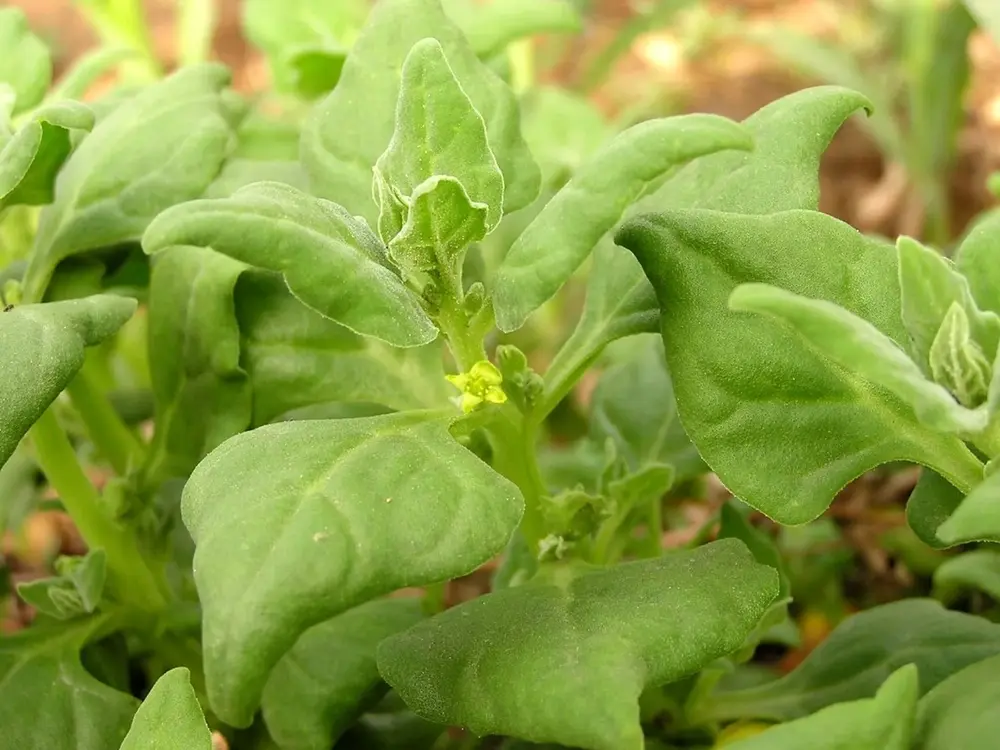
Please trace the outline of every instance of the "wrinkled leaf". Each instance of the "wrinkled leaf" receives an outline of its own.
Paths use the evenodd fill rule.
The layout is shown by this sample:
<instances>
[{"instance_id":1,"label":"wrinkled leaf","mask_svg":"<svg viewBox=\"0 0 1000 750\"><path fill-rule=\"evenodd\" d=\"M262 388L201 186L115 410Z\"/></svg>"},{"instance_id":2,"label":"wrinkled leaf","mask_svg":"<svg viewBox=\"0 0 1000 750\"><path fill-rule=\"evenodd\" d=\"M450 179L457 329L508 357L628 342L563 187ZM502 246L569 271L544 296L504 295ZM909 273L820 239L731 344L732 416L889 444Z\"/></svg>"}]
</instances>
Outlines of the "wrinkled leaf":
<instances>
[{"instance_id":1,"label":"wrinkled leaf","mask_svg":"<svg viewBox=\"0 0 1000 750\"><path fill-rule=\"evenodd\" d=\"M375 652L380 641L419 622L423 617L421 601L410 597L369 602L307 630L288 653L278 662L269 678L262 697L263 716L270 734L282 748L290 750L328 750L361 713L377 701L389 689L382 681L376 665Z\"/></svg>"},{"instance_id":2,"label":"wrinkled leaf","mask_svg":"<svg viewBox=\"0 0 1000 750\"><path fill-rule=\"evenodd\" d=\"M486 123L490 148L504 176L504 212L510 212L528 205L539 194L540 172L520 134L517 99L497 75L480 62L456 26L445 15L438 0L383 0L375 5L344 66L339 84L318 106L303 131L301 155L314 194L335 201L354 214L365 216L374 226L378 208L369 198L373 167L392 137L403 62L416 42L431 37L439 41L458 82Z\"/></svg>"},{"instance_id":3,"label":"wrinkled leaf","mask_svg":"<svg viewBox=\"0 0 1000 750\"><path fill-rule=\"evenodd\" d=\"M349 215L343 208L280 183L256 183L236 191L230 198L193 200L163 212L150 225L143 239L143 249L151 254L179 244L208 247L242 263L282 273L292 293L312 309L362 335L370 335L397 346L414 346L431 342L438 332L415 296L408 291L396 274L384 264L384 247L365 222Z\"/></svg>"},{"instance_id":4,"label":"wrinkled leaf","mask_svg":"<svg viewBox=\"0 0 1000 750\"><path fill-rule=\"evenodd\" d=\"M184 521L196 544L194 572L204 614L203 637L208 694L215 714L233 726L249 725L270 670L305 630L373 597L401 588L449 579L467 573L503 549L520 518L523 504L517 489L456 442L447 431L451 412L411 412L370 418L277 423L231 438L201 462L186 485L182 504Z\"/></svg>"},{"instance_id":5,"label":"wrinkled leaf","mask_svg":"<svg viewBox=\"0 0 1000 750\"><path fill-rule=\"evenodd\" d=\"M734 540L725 540L688 552L674 552L659 559L630 563L583 574L563 584L527 584L468 601L381 643L377 663L383 676L417 714L440 723L466 727L476 735L497 734L594 750L621 750L644 747L637 700L644 686L672 683L737 648L777 593L777 573L754 562L746 547Z\"/></svg>"},{"instance_id":6,"label":"wrinkled leaf","mask_svg":"<svg viewBox=\"0 0 1000 750\"><path fill-rule=\"evenodd\" d=\"M97 345L113 335L134 314L137 304L133 299L107 295L98 295L84 299L16 307L6 312L0 312L0 339L3 343L5 353L0 363L0 465L7 462L23 436L69 383L83 364L85 347Z\"/></svg>"},{"instance_id":7,"label":"wrinkled leaf","mask_svg":"<svg viewBox=\"0 0 1000 750\"><path fill-rule=\"evenodd\" d=\"M21 583L17 587L17 593L27 603L46 615L62 620L93 613L100 601L106 581L106 557L103 549L94 549L81 558L58 558L56 564L58 576Z\"/></svg>"},{"instance_id":8,"label":"wrinkled leaf","mask_svg":"<svg viewBox=\"0 0 1000 750\"><path fill-rule=\"evenodd\" d=\"M0 62L0 83L11 85L16 97L12 114L16 115L37 105L42 101L50 83L52 72L51 54L45 44L30 31L24 12L18 7L0 8L0 48L3 52Z\"/></svg>"},{"instance_id":9,"label":"wrinkled leaf","mask_svg":"<svg viewBox=\"0 0 1000 750\"><path fill-rule=\"evenodd\" d=\"M504 259L495 279L493 295L499 329L508 332L519 328L530 314L555 294L652 181L677 166L700 156L727 149L750 150L753 144L752 137L743 126L716 115L693 114L649 121L636 125L617 136L581 166L566 185L552 198L518 238Z\"/></svg>"},{"instance_id":10,"label":"wrinkled leaf","mask_svg":"<svg viewBox=\"0 0 1000 750\"><path fill-rule=\"evenodd\" d=\"M965 750L988 750L996 745L997 734L1000 730L1000 714L995 710L1000 700L1000 657L995 656L966 667L939 684L920 701L913 750L951 750L956 747Z\"/></svg>"},{"instance_id":11,"label":"wrinkled leaf","mask_svg":"<svg viewBox=\"0 0 1000 750\"><path fill-rule=\"evenodd\" d=\"M171 670L159 677L135 714L128 733L119 750L211 750L213 746L212 737L190 679L190 671L182 666Z\"/></svg>"}]
</instances>

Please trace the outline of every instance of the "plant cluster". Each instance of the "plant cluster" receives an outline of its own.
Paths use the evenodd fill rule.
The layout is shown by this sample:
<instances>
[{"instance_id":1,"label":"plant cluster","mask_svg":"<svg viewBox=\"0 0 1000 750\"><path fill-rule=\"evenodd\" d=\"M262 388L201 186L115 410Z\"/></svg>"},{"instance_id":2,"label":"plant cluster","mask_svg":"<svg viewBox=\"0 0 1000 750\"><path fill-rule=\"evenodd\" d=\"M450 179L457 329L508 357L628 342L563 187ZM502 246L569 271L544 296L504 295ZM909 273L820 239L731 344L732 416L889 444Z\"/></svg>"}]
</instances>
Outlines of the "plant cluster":
<instances>
[{"instance_id":1,"label":"plant cluster","mask_svg":"<svg viewBox=\"0 0 1000 750\"><path fill-rule=\"evenodd\" d=\"M521 39L540 30L572 30L579 18L566 3L497 2L481 15L460 2L381 0L369 11L304 22L325 3L248 1L248 30L268 56L283 97L246 97L231 90L228 70L204 58L209 20L190 2L183 67L162 76L132 19L94 2L108 36L132 41L86 59L51 90L49 54L16 10L0 10L0 189L3 311L0 315L0 485L6 525L49 484L89 550L55 560L52 576L16 587L37 613L33 626L0 639L0 749L211 748L214 729L235 749L428 748L498 747L938 750L992 748L1000 722L1000 629L995 612L970 614L925 597L879 605L846 619L802 664L778 679L753 660L760 647L799 639L790 608L812 582L751 519L751 508L790 529L819 519L844 485L881 465L904 462L925 467L906 509L910 529L930 549L984 543L937 568L938 599L952 605L963 588L1000 589L1000 471L1000 214L982 217L950 258L913 238L872 238L819 211L819 158L844 121L872 104L852 89L822 85L776 100L742 122L702 113L648 120L614 134L583 99L530 85ZM587 269L583 312L546 368L536 363L523 335ZM677 500L698 491L711 470L735 496L679 547L662 542ZM583 376L595 370L597 383L572 447L552 450L560 409ZM448 607L444 585L500 557L488 594ZM76 101L103 70L124 63L121 86L86 104Z\"/></svg>"}]
</instances>

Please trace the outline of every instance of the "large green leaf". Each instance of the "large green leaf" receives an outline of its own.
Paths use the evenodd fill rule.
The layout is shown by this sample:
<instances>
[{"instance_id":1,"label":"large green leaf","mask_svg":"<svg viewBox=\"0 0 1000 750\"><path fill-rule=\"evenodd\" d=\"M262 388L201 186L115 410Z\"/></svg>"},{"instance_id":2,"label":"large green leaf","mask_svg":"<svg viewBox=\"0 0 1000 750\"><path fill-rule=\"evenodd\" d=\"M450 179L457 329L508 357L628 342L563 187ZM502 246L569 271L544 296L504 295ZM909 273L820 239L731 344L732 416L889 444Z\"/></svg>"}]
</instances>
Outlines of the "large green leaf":
<instances>
[{"instance_id":1,"label":"large green leaf","mask_svg":"<svg viewBox=\"0 0 1000 750\"><path fill-rule=\"evenodd\" d=\"M151 254L179 244L209 248L245 264L281 273L293 294L312 309L358 333L379 338L397 346L414 346L431 342L438 332L415 296L409 292L395 272L388 267L383 245L364 221L354 217L337 204L311 196L283 183L263 182L243 187L228 198L194 200L162 212L150 225L143 238L143 249Z\"/></svg>"},{"instance_id":2,"label":"large green leaf","mask_svg":"<svg viewBox=\"0 0 1000 750\"><path fill-rule=\"evenodd\" d=\"M221 92L229 82L229 72L220 65L208 64L185 68L139 92L112 110L77 147L58 176L53 204L42 211L31 261L25 279L26 299L40 301L58 262L75 254L138 241L152 218L171 205L199 197L218 173L232 140L231 127Z\"/></svg>"},{"instance_id":3,"label":"large green leaf","mask_svg":"<svg viewBox=\"0 0 1000 750\"><path fill-rule=\"evenodd\" d=\"M125 736L138 700L101 683L85 670L80 661L80 648L107 621L103 616L75 622L70 626L36 625L29 629L0 639L0 726L4 727L0 744L13 750L105 750L116 747Z\"/></svg>"},{"instance_id":4,"label":"large green leaf","mask_svg":"<svg viewBox=\"0 0 1000 750\"><path fill-rule=\"evenodd\" d=\"M996 746L1000 723L1000 713L995 709L1000 702L1000 657L995 656L966 667L939 684L919 702L913 750L990 750Z\"/></svg>"},{"instance_id":5,"label":"large green leaf","mask_svg":"<svg viewBox=\"0 0 1000 750\"><path fill-rule=\"evenodd\" d=\"M716 115L692 114L643 122L618 135L579 168L568 183L550 200L514 243L498 271L493 292L498 324L502 331L511 331L520 327L529 315L557 292L603 237L622 217L626 210L656 178L683 163L704 155L727 149L749 150L753 147L752 135L741 125Z\"/></svg>"},{"instance_id":6,"label":"large green leaf","mask_svg":"<svg viewBox=\"0 0 1000 750\"><path fill-rule=\"evenodd\" d=\"M540 172L520 134L517 99L498 76L480 62L460 31L445 15L438 0L381 0L373 9L347 60L338 85L316 109L303 132L301 158L311 180L312 192L339 203L353 214L365 216L374 226L378 207L369 199L373 165L389 143L393 130L403 61L413 46L424 38L438 39L457 80L486 124L489 145L504 176L504 212L509 212L527 205L538 195Z\"/></svg>"},{"instance_id":7,"label":"large green leaf","mask_svg":"<svg viewBox=\"0 0 1000 750\"><path fill-rule=\"evenodd\" d=\"M19 306L0 313L0 337L5 353L0 362L0 465L7 462L23 436L69 383L83 364L85 347L97 345L112 336L133 314L137 305L135 299L106 295L100 295L78 300Z\"/></svg>"},{"instance_id":8,"label":"large green leaf","mask_svg":"<svg viewBox=\"0 0 1000 750\"><path fill-rule=\"evenodd\" d=\"M917 703L919 677L917 669L911 664L900 668L889 677L872 698L835 704L804 718L777 726L747 739L725 744L726 750L799 750L804 747L813 750L910 750Z\"/></svg>"},{"instance_id":9,"label":"large green leaf","mask_svg":"<svg viewBox=\"0 0 1000 750\"><path fill-rule=\"evenodd\" d=\"M41 102L50 84L52 72L51 54L45 44L30 31L23 11L16 7L0 8L0 48L3 52L0 62L0 84L7 84L14 90L15 98L13 114L28 110Z\"/></svg>"},{"instance_id":10,"label":"large green leaf","mask_svg":"<svg viewBox=\"0 0 1000 750\"><path fill-rule=\"evenodd\" d=\"M71 101L45 107L37 112L5 143L0 142L0 209L17 204L38 205L50 202L53 196L53 188L57 174L72 148L70 130L91 130L94 122L93 114L86 106Z\"/></svg>"},{"instance_id":11,"label":"large green leaf","mask_svg":"<svg viewBox=\"0 0 1000 750\"><path fill-rule=\"evenodd\" d=\"M644 746L637 701L644 687L676 681L739 647L778 592L777 573L755 562L744 544L726 539L689 552L674 552L659 559L629 563L587 573L563 582L526 584L481 597L449 610L381 643L377 659L382 675L416 713L437 722L466 727L477 735L498 734L595 750L638 750Z\"/></svg>"},{"instance_id":12,"label":"large green leaf","mask_svg":"<svg viewBox=\"0 0 1000 750\"><path fill-rule=\"evenodd\" d=\"M373 705L388 689L381 679L376 664L376 647L380 641L417 623L423 618L422 603L414 598L397 598L369 602L307 630L288 653L278 662L269 678L262 697L263 716L271 736L285 750L328 750L362 712Z\"/></svg>"},{"instance_id":13,"label":"large green leaf","mask_svg":"<svg viewBox=\"0 0 1000 750\"><path fill-rule=\"evenodd\" d=\"M925 599L911 599L876 607L848 618L792 672L781 678L756 687L712 694L707 712L714 719L758 718L785 721L803 717L836 703L870 697L895 670L911 662L919 668L921 692L928 692L944 679L972 663L1000 653L1000 626L975 616L946 610L937 602Z\"/></svg>"},{"instance_id":14,"label":"large green leaf","mask_svg":"<svg viewBox=\"0 0 1000 750\"><path fill-rule=\"evenodd\" d=\"M270 670L305 630L373 597L404 587L444 580L469 572L503 549L520 518L523 503L517 489L455 441L448 432L452 412L409 412L370 418L277 423L234 437L210 454L195 470L183 491L183 519L196 544L193 570L204 613L203 639L207 687L213 710L228 724L249 725Z\"/></svg>"},{"instance_id":15,"label":"large green leaf","mask_svg":"<svg viewBox=\"0 0 1000 750\"><path fill-rule=\"evenodd\" d=\"M128 733L119 750L213 750L212 737L190 679L190 671L182 666L166 672L158 679L142 703L135 715Z\"/></svg>"},{"instance_id":16,"label":"large green leaf","mask_svg":"<svg viewBox=\"0 0 1000 750\"><path fill-rule=\"evenodd\" d=\"M251 424L252 398L249 380L240 363L241 344L233 297L237 281L246 266L223 255L200 248L177 246L157 256L153 265L149 294L148 356L156 411L156 428L149 470L156 477L187 476L200 459L226 439L246 429Z\"/></svg>"},{"instance_id":17,"label":"large green leaf","mask_svg":"<svg viewBox=\"0 0 1000 750\"><path fill-rule=\"evenodd\" d=\"M253 424L262 425L301 407L341 402L377 404L396 410L445 407L454 390L445 381L441 348L436 342L423 347L395 348L371 338L360 336L308 308L291 294L279 275L252 269L243 274L236 288L236 309L242 341L241 366L246 370L253 388Z\"/></svg>"},{"instance_id":18,"label":"large green leaf","mask_svg":"<svg viewBox=\"0 0 1000 750\"><path fill-rule=\"evenodd\" d=\"M981 465L957 437L940 434L915 422L908 403L813 352L803 341L770 320L730 311L727 300L740 283L759 282L838 305L866 321L898 345L904 346L894 248L864 236L833 218L811 211L788 211L761 217L699 210L679 210L632 220L619 232L617 240L635 253L657 291L661 309L662 334L682 422L701 455L737 497L782 523L799 524L819 516L842 487L865 471L892 460L908 460L930 466L966 490L981 477Z\"/></svg>"}]
</instances>

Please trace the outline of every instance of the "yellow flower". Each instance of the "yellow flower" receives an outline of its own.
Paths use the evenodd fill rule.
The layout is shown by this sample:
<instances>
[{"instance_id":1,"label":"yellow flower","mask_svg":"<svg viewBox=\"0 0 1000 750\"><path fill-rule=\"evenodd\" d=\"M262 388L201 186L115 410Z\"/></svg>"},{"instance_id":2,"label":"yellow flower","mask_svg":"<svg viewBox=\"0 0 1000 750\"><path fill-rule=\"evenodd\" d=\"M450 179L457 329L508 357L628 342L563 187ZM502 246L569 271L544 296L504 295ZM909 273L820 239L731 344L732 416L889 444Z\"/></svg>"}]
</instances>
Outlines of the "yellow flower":
<instances>
[{"instance_id":1,"label":"yellow flower","mask_svg":"<svg viewBox=\"0 0 1000 750\"><path fill-rule=\"evenodd\" d=\"M446 379L461 391L461 407L464 413L469 413L483 402L498 404L505 403L507 397L501 386L502 380L502 373L491 363L483 359L472 366L469 372L456 375L447 375Z\"/></svg>"}]
</instances>

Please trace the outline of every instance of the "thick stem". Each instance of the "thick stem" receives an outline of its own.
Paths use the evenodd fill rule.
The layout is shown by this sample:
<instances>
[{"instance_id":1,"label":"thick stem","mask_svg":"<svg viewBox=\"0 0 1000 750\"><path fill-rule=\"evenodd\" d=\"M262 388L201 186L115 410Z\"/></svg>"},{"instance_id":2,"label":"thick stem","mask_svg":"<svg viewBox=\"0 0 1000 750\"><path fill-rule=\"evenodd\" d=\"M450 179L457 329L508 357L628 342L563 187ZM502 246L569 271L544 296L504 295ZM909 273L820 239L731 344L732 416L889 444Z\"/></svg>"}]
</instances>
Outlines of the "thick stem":
<instances>
[{"instance_id":1,"label":"thick stem","mask_svg":"<svg viewBox=\"0 0 1000 750\"><path fill-rule=\"evenodd\" d=\"M30 430L40 466L75 524L87 546L92 549L100 548L105 551L109 577L125 601L147 611L155 611L164 607L166 602L159 582L147 565L133 536L108 516L97 492L83 471L72 446L53 412L49 408Z\"/></svg>"}]
</instances>

